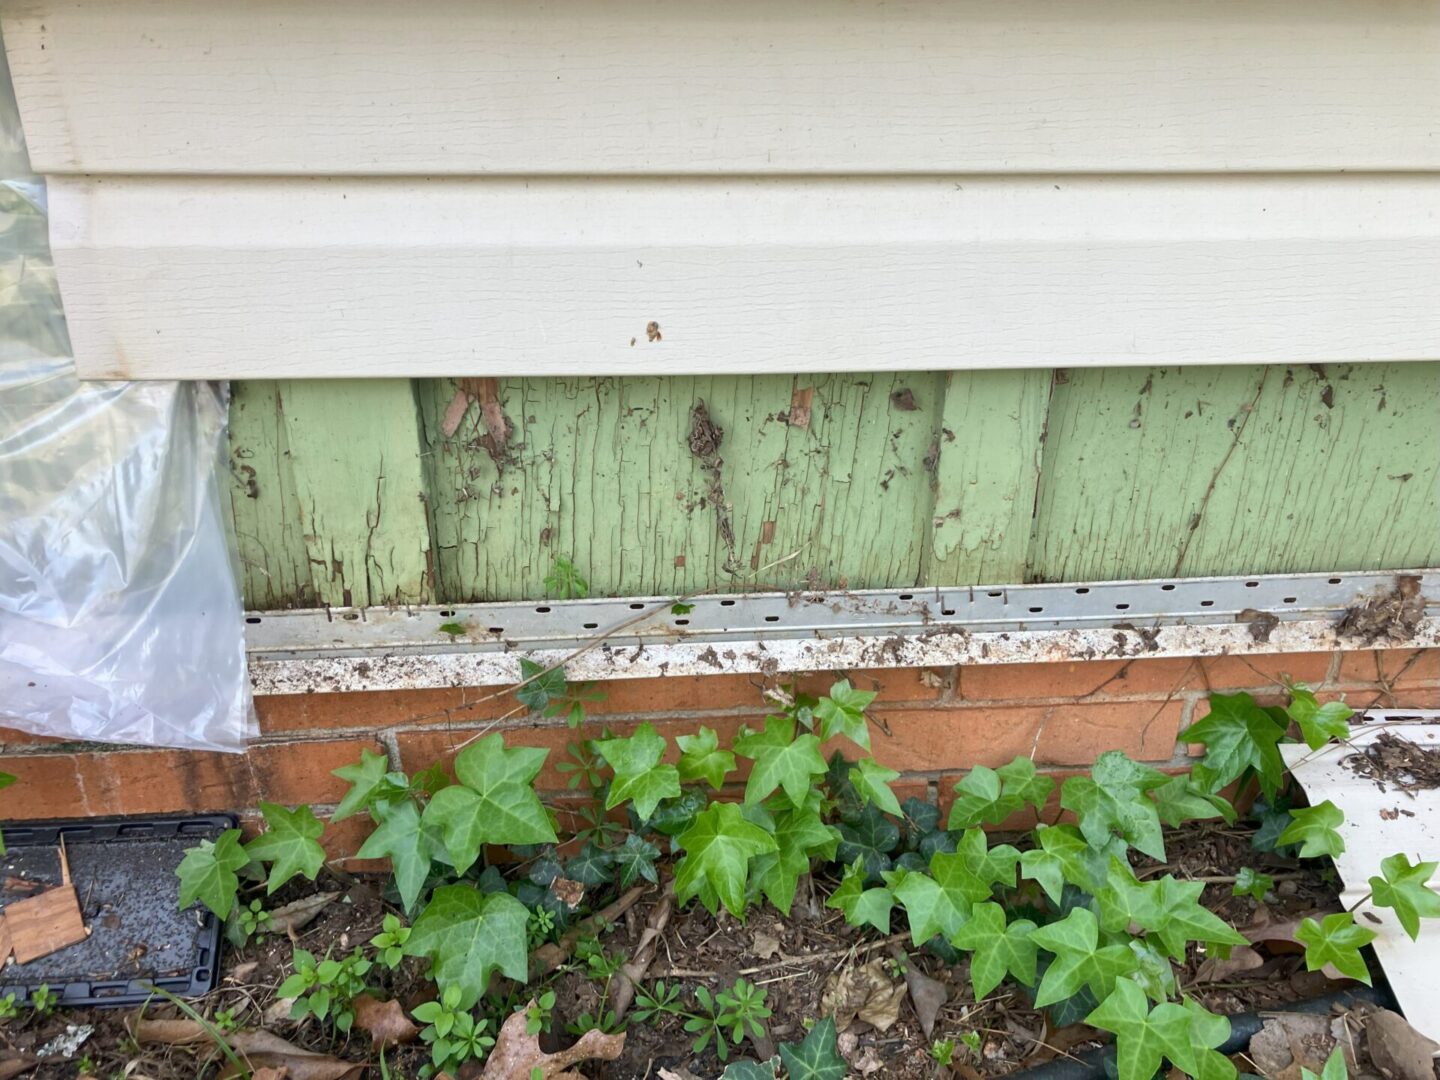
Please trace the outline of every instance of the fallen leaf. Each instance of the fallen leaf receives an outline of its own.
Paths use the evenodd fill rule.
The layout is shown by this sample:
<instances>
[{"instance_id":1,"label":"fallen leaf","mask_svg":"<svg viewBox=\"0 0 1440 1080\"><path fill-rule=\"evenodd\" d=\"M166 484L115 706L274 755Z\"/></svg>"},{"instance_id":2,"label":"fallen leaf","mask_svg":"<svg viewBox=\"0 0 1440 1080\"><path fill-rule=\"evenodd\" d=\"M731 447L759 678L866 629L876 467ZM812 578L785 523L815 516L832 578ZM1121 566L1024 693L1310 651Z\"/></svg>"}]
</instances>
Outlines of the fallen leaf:
<instances>
[{"instance_id":1,"label":"fallen leaf","mask_svg":"<svg viewBox=\"0 0 1440 1080\"><path fill-rule=\"evenodd\" d=\"M168 1045L186 1045L208 1041L210 1037L202 1025L192 1019L161 1019L147 1018L138 1012L127 1018L126 1026L137 1043L156 1043Z\"/></svg>"},{"instance_id":2,"label":"fallen leaf","mask_svg":"<svg viewBox=\"0 0 1440 1080\"><path fill-rule=\"evenodd\" d=\"M867 1076L884 1068L884 1064L879 1058L873 1046L859 1047L858 1036L850 1032L844 1032L837 1039L837 1050L853 1071L863 1076Z\"/></svg>"},{"instance_id":3,"label":"fallen leaf","mask_svg":"<svg viewBox=\"0 0 1440 1080\"><path fill-rule=\"evenodd\" d=\"M225 1038L235 1052L243 1058L253 1072L263 1068L284 1069L287 1080L356 1080L363 1075L366 1066L303 1050L266 1030L229 1033ZM228 1060L218 1080L231 1080L240 1075Z\"/></svg>"},{"instance_id":4,"label":"fallen leaf","mask_svg":"<svg viewBox=\"0 0 1440 1080\"><path fill-rule=\"evenodd\" d=\"M1231 950L1230 957L1223 959L1216 956L1209 957L1201 963L1196 972L1196 982L1207 982L1220 981L1242 972L1253 970L1262 966L1266 962L1255 950L1247 946L1236 946Z\"/></svg>"},{"instance_id":5,"label":"fallen leaf","mask_svg":"<svg viewBox=\"0 0 1440 1080\"><path fill-rule=\"evenodd\" d=\"M756 931L752 937L752 951L755 957L762 960L771 959L780 954L780 941L775 935L760 931Z\"/></svg>"},{"instance_id":6,"label":"fallen leaf","mask_svg":"<svg viewBox=\"0 0 1440 1080\"><path fill-rule=\"evenodd\" d=\"M827 979L821 995L821 1015L833 1016L838 1030L843 1031L856 1018L886 1032L898 1019L899 1007L907 991L906 983L892 983L882 959L876 958L861 966L849 965L833 973Z\"/></svg>"},{"instance_id":7,"label":"fallen leaf","mask_svg":"<svg viewBox=\"0 0 1440 1080\"><path fill-rule=\"evenodd\" d=\"M1389 1010L1380 1010L1365 1019L1365 1029L1370 1056L1376 1067L1393 1080L1434 1080L1434 1056L1440 1052L1440 1045L1416 1031L1404 1018Z\"/></svg>"},{"instance_id":8,"label":"fallen leaf","mask_svg":"<svg viewBox=\"0 0 1440 1080\"><path fill-rule=\"evenodd\" d=\"M291 936L310 922L329 904L340 896L337 891L312 895L292 902L270 912L270 930L275 933L284 933Z\"/></svg>"},{"instance_id":9,"label":"fallen leaf","mask_svg":"<svg viewBox=\"0 0 1440 1080\"><path fill-rule=\"evenodd\" d=\"M254 1071L250 1080L290 1080L290 1074L288 1068L284 1067L277 1068L263 1067Z\"/></svg>"},{"instance_id":10,"label":"fallen leaf","mask_svg":"<svg viewBox=\"0 0 1440 1080\"><path fill-rule=\"evenodd\" d=\"M35 1067L38 1062L34 1059L26 1055L0 1056L0 1080L7 1080L20 1075Z\"/></svg>"},{"instance_id":11,"label":"fallen leaf","mask_svg":"<svg viewBox=\"0 0 1440 1080\"><path fill-rule=\"evenodd\" d=\"M658 1070L658 1075L661 1080L703 1080L694 1073L682 1066L677 1065L674 1069L662 1067Z\"/></svg>"},{"instance_id":12,"label":"fallen leaf","mask_svg":"<svg viewBox=\"0 0 1440 1080\"><path fill-rule=\"evenodd\" d=\"M357 996L352 1003L356 1026L371 1036L372 1049L376 1050L412 1042L419 1036L419 1028L410 1020L400 1002L392 999L382 1001L367 993Z\"/></svg>"},{"instance_id":13,"label":"fallen leaf","mask_svg":"<svg viewBox=\"0 0 1440 1080\"><path fill-rule=\"evenodd\" d=\"M585 894L585 888L584 883L556 876L551 882L550 887L551 891L560 901L573 910L579 906Z\"/></svg>"},{"instance_id":14,"label":"fallen leaf","mask_svg":"<svg viewBox=\"0 0 1440 1080\"><path fill-rule=\"evenodd\" d=\"M258 962L254 961L250 961L237 965L230 971L226 977L226 982L237 983L243 983L247 977L255 971L258 967Z\"/></svg>"},{"instance_id":15,"label":"fallen leaf","mask_svg":"<svg viewBox=\"0 0 1440 1080\"><path fill-rule=\"evenodd\" d=\"M623 1051L626 1035L622 1033L611 1035L594 1029L587 1032L570 1048L551 1054L542 1052L537 1036L527 1033L527 1010L521 1009L507 1018L500 1030L496 1043L487 1060L482 1080L566 1080L580 1075L569 1072L570 1066L591 1059L615 1061ZM532 1008L535 1004L533 998L529 1003Z\"/></svg>"},{"instance_id":16,"label":"fallen leaf","mask_svg":"<svg viewBox=\"0 0 1440 1080\"><path fill-rule=\"evenodd\" d=\"M948 1000L949 990L947 985L924 974L905 954L898 946L893 946L890 951L893 961L902 967L912 1003L927 1041L932 1038L934 1026L939 1012Z\"/></svg>"}]
</instances>

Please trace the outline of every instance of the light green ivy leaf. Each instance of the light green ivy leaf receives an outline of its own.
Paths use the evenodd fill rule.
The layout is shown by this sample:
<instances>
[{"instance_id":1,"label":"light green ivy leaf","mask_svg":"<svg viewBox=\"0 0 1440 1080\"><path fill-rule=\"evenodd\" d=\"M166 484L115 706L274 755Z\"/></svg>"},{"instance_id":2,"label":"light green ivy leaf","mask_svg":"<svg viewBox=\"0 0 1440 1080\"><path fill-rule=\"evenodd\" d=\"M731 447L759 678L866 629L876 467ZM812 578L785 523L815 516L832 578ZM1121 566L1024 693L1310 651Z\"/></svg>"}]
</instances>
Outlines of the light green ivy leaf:
<instances>
[{"instance_id":1,"label":"light green ivy leaf","mask_svg":"<svg viewBox=\"0 0 1440 1080\"><path fill-rule=\"evenodd\" d=\"M1355 924L1352 912L1343 912L1325 916L1321 924L1310 918L1303 919L1295 934L1296 941L1305 946L1306 970L1316 971L1330 964L1343 975L1371 985L1370 973L1359 950L1375 938L1375 933Z\"/></svg>"},{"instance_id":2,"label":"light green ivy leaf","mask_svg":"<svg viewBox=\"0 0 1440 1080\"><path fill-rule=\"evenodd\" d=\"M727 774L736 768L736 757L732 751L719 749L718 733L714 730L702 725L696 734L677 736L676 741L681 753L678 769L681 781L705 780L714 790L720 790Z\"/></svg>"},{"instance_id":3,"label":"light green ivy leaf","mask_svg":"<svg viewBox=\"0 0 1440 1080\"><path fill-rule=\"evenodd\" d=\"M1292 823L1279 835L1278 842L1282 845L1299 845L1299 857L1304 858L1316 858L1324 856L1337 856L1345 851L1345 842L1336 829L1344 822L1344 814L1332 801L1327 800L1313 807L1291 809Z\"/></svg>"},{"instance_id":4,"label":"light green ivy leaf","mask_svg":"<svg viewBox=\"0 0 1440 1080\"><path fill-rule=\"evenodd\" d=\"M230 829L221 833L214 842L203 840L196 846L187 850L175 872L180 880L179 907L182 911L198 900L221 919L228 918L234 906L239 884L237 873L252 860L240 844L240 829Z\"/></svg>"},{"instance_id":5,"label":"light green ivy leaf","mask_svg":"<svg viewBox=\"0 0 1440 1080\"><path fill-rule=\"evenodd\" d=\"M1240 777L1248 769L1254 769L1267 798L1273 798L1283 778L1285 767L1277 747L1285 728L1256 703L1248 693L1212 694L1208 697L1209 711L1206 716L1183 731L1178 736L1181 741L1203 743L1206 748L1205 758L1194 766L1192 773L1198 784L1212 792L1217 792Z\"/></svg>"},{"instance_id":6,"label":"light green ivy leaf","mask_svg":"<svg viewBox=\"0 0 1440 1080\"><path fill-rule=\"evenodd\" d=\"M649 723L643 723L628 737L597 740L592 745L614 772L606 800L606 809L611 809L632 800L641 819L648 819L662 799L678 797L680 793L680 777L676 766L660 763L665 750L665 741Z\"/></svg>"},{"instance_id":7,"label":"light green ivy leaf","mask_svg":"<svg viewBox=\"0 0 1440 1080\"><path fill-rule=\"evenodd\" d=\"M882 811L899 817L903 816L900 804L889 785L900 776L899 772L880 765L870 758L862 758L849 771L850 780L862 798Z\"/></svg>"},{"instance_id":8,"label":"light green ivy leaf","mask_svg":"<svg viewBox=\"0 0 1440 1080\"><path fill-rule=\"evenodd\" d=\"M976 1001L983 1000L1009 973L1026 986L1035 985L1038 949L1031 936L1037 925L1029 920L1019 919L1007 923L1004 909L998 903L986 902L974 905L967 921L950 940L954 946L972 952L970 971Z\"/></svg>"},{"instance_id":9,"label":"light green ivy leaf","mask_svg":"<svg viewBox=\"0 0 1440 1080\"><path fill-rule=\"evenodd\" d=\"M1333 701L1321 705L1313 692L1301 683L1289 686L1291 700L1285 712L1297 724L1308 747L1312 750L1318 749L1333 739L1344 740L1349 737L1350 729L1349 721L1355 712L1341 701Z\"/></svg>"},{"instance_id":10,"label":"light green ivy leaf","mask_svg":"<svg viewBox=\"0 0 1440 1080\"><path fill-rule=\"evenodd\" d=\"M890 912L894 904L894 898L889 888L881 887L865 888L864 883L866 877L862 860L857 859L846 870L840 884L826 902L826 907L838 909L844 914L848 923L853 926L869 925L883 934L890 934Z\"/></svg>"},{"instance_id":11,"label":"light green ivy leaf","mask_svg":"<svg viewBox=\"0 0 1440 1080\"><path fill-rule=\"evenodd\" d=\"M460 994L458 1007L470 1010L487 990L494 971L523 984L528 978L527 927L529 912L521 902L505 892L484 893L467 883L438 887L412 927L403 949L405 955L428 957L432 962L433 973L442 995L455 986Z\"/></svg>"},{"instance_id":12,"label":"light green ivy leaf","mask_svg":"<svg viewBox=\"0 0 1440 1080\"><path fill-rule=\"evenodd\" d=\"M866 750L872 748L864 713L877 696L874 692L855 690L846 678L832 685L829 696L822 697L814 709L814 714L821 722L821 739L826 740L842 734Z\"/></svg>"},{"instance_id":13,"label":"light green ivy leaf","mask_svg":"<svg viewBox=\"0 0 1440 1080\"><path fill-rule=\"evenodd\" d=\"M1382 876L1371 877L1369 881L1374 905L1393 909L1404 930L1414 940L1418 939L1420 918L1440 918L1440 896L1429 888L1428 884L1440 863L1424 862L1412 865L1405 854L1397 853L1384 859L1381 864Z\"/></svg>"},{"instance_id":14,"label":"light green ivy leaf","mask_svg":"<svg viewBox=\"0 0 1440 1080\"><path fill-rule=\"evenodd\" d=\"M1166 783L1166 775L1148 766L1135 762L1119 751L1107 751L1098 758L1090 776L1070 777L1062 784L1061 805L1077 814L1081 833L1092 848L1107 848L1117 836L1147 855L1162 862L1166 857L1157 806L1144 794Z\"/></svg>"},{"instance_id":15,"label":"light green ivy leaf","mask_svg":"<svg viewBox=\"0 0 1440 1080\"><path fill-rule=\"evenodd\" d=\"M541 844L558 842L552 823L532 786L548 751L528 747L506 748L501 734L485 736L464 750L455 759L455 770L459 783L437 791L422 814L422 824L439 836L458 876L475 863L484 844Z\"/></svg>"},{"instance_id":16,"label":"light green ivy leaf","mask_svg":"<svg viewBox=\"0 0 1440 1080\"><path fill-rule=\"evenodd\" d=\"M1102 941L1097 917L1088 908L1076 907L1064 919L1041 927L1031 933L1031 941L1055 955L1055 959L1046 970L1038 988L1035 1003L1039 1008L1064 1000L1087 986L1101 1003L1110 995L1119 977L1130 973L1139 964L1136 956L1125 944Z\"/></svg>"},{"instance_id":17,"label":"light green ivy leaf","mask_svg":"<svg viewBox=\"0 0 1440 1080\"><path fill-rule=\"evenodd\" d=\"M377 805L375 811L379 817L379 823L357 852L357 857L364 859L389 858L398 891L407 915L412 911L428 877L432 862L431 839L423 829L420 811L412 801Z\"/></svg>"},{"instance_id":18,"label":"light green ivy leaf","mask_svg":"<svg viewBox=\"0 0 1440 1080\"><path fill-rule=\"evenodd\" d=\"M819 751L820 739L809 732L796 736L794 720L788 716L772 716L766 718L764 732L755 732L745 729L734 741L735 752L755 762L746 786L745 801L751 804L760 802L780 787L794 806L803 806L815 777L826 774L826 765Z\"/></svg>"},{"instance_id":19,"label":"light green ivy leaf","mask_svg":"<svg viewBox=\"0 0 1440 1080\"><path fill-rule=\"evenodd\" d=\"M248 843L245 850L251 858L272 864L268 877L267 894L272 894L281 886L298 874L312 881L325 862L325 851L318 841L325 828L307 804L292 811L274 803L262 802L258 805L268 825L267 831Z\"/></svg>"},{"instance_id":20,"label":"light green ivy leaf","mask_svg":"<svg viewBox=\"0 0 1440 1080\"><path fill-rule=\"evenodd\" d=\"M716 802L699 814L689 828L677 838L676 843L686 854L676 868L675 881L677 902L682 904L696 895L713 915L722 903L734 916L743 917L745 906L745 891L750 859L754 856L778 851L778 843L769 832L747 820L736 804Z\"/></svg>"}]
</instances>

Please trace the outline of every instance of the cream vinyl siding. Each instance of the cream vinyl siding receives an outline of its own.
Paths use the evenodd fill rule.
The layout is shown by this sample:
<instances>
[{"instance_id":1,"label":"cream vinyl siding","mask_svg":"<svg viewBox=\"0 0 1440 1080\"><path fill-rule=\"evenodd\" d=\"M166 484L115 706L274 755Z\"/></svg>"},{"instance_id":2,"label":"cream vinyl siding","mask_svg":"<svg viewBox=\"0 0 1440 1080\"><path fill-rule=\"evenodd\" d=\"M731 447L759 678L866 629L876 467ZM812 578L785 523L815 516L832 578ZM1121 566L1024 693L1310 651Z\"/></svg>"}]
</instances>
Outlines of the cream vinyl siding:
<instances>
[{"instance_id":1,"label":"cream vinyl siding","mask_svg":"<svg viewBox=\"0 0 1440 1080\"><path fill-rule=\"evenodd\" d=\"M52 238L78 364L89 377L167 378L671 373L1431 359L1440 352L1440 6L1432 2L1249 0L1245 2L881 0L656 0L423 0L410 4L331 0L217 4L202 0L10 0L0 14L34 166L51 180Z\"/></svg>"}]
</instances>

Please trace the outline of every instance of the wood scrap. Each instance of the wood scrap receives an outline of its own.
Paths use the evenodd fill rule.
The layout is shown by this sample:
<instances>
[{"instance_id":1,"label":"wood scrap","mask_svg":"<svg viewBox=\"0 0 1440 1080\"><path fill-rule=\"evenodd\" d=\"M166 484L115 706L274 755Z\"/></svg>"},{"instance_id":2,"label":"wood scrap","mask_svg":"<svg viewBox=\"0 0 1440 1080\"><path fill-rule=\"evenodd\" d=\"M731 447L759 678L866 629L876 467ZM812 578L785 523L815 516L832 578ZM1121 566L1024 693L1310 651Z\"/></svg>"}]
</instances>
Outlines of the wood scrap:
<instances>
[{"instance_id":1,"label":"wood scrap","mask_svg":"<svg viewBox=\"0 0 1440 1080\"><path fill-rule=\"evenodd\" d=\"M4 922L5 931L0 931L0 941L8 936L8 947L19 964L28 963L86 939L89 933L84 923L74 886L67 884L9 904L0 915Z\"/></svg>"}]
</instances>

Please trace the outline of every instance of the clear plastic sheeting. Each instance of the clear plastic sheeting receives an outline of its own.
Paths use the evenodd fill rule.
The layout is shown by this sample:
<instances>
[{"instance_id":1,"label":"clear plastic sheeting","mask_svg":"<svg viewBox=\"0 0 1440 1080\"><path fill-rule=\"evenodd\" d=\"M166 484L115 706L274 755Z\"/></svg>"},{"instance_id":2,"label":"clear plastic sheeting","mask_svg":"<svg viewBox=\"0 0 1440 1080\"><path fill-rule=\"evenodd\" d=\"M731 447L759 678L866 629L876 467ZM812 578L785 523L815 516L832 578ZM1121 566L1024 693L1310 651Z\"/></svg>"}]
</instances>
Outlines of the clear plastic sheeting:
<instances>
[{"instance_id":1,"label":"clear plastic sheeting","mask_svg":"<svg viewBox=\"0 0 1440 1080\"><path fill-rule=\"evenodd\" d=\"M43 182L30 174L8 72L0 49L0 726L74 739L238 752L255 728L244 652L243 615L217 483L228 409L224 388L198 383L81 383L76 379L48 245Z\"/></svg>"}]
</instances>

